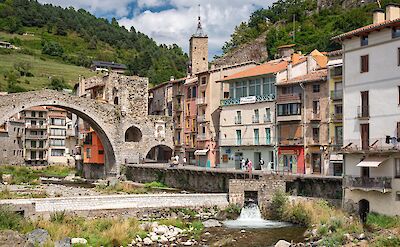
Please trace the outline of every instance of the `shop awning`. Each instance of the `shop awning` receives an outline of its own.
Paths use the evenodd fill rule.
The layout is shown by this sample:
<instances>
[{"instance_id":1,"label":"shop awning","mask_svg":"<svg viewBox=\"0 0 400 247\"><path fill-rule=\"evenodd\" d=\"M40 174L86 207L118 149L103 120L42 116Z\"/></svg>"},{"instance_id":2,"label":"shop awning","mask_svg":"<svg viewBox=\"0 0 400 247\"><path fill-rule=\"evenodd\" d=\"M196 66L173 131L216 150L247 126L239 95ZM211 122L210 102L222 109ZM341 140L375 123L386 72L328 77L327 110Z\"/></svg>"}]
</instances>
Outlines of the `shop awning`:
<instances>
[{"instance_id":1,"label":"shop awning","mask_svg":"<svg viewBox=\"0 0 400 247\"><path fill-rule=\"evenodd\" d=\"M194 153L195 156L203 156L207 155L207 151L208 153L209 149L204 149L202 150L196 150Z\"/></svg>"},{"instance_id":2,"label":"shop awning","mask_svg":"<svg viewBox=\"0 0 400 247\"><path fill-rule=\"evenodd\" d=\"M389 158L387 157L368 157L366 158L358 164L357 163L357 167L377 167L387 159Z\"/></svg>"}]
</instances>

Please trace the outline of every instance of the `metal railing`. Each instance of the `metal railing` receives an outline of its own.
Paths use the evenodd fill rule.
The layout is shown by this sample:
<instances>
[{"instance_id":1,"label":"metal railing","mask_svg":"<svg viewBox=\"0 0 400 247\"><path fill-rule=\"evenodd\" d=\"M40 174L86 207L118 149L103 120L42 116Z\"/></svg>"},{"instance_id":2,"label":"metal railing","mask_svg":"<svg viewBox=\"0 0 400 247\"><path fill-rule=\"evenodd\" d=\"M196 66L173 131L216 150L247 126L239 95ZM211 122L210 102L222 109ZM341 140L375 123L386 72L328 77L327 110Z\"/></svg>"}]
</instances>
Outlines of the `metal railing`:
<instances>
[{"instance_id":1,"label":"metal railing","mask_svg":"<svg viewBox=\"0 0 400 247\"><path fill-rule=\"evenodd\" d=\"M251 146L270 145L274 145L271 139L272 138L264 138L261 137L257 138L220 138L219 142L220 146Z\"/></svg>"},{"instance_id":2,"label":"metal railing","mask_svg":"<svg viewBox=\"0 0 400 247\"><path fill-rule=\"evenodd\" d=\"M310 119L313 120L321 120L321 116L320 112L312 112Z\"/></svg>"},{"instance_id":3,"label":"metal railing","mask_svg":"<svg viewBox=\"0 0 400 247\"><path fill-rule=\"evenodd\" d=\"M291 94L282 94L278 95L277 100L278 101L300 101L301 99L301 94L299 93L293 93Z\"/></svg>"},{"instance_id":4,"label":"metal railing","mask_svg":"<svg viewBox=\"0 0 400 247\"><path fill-rule=\"evenodd\" d=\"M271 115L269 114L264 114L264 123L268 123L272 122L271 117Z\"/></svg>"},{"instance_id":5,"label":"metal railing","mask_svg":"<svg viewBox=\"0 0 400 247\"><path fill-rule=\"evenodd\" d=\"M205 133L202 133L197 135L197 140L201 140L202 141L207 139L207 137Z\"/></svg>"},{"instance_id":6,"label":"metal railing","mask_svg":"<svg viewBox=\"0 0 400 247\"><path fill-rule=\"evenodd\" d=\"M342 121L343 119L343 114L341 113L332 113L332 119L335 121Z\"/></svg>"},{"instance_id":7,"label":"metal railing","mask_svg":"<svg viewBox=\"0 0 400 247\"><path fill-rule=\"evenodd\" d=\"M331 93L331 99L334 100L339 100L343 99L343 91L341 90L332 90Z\"/></svg>"},{"instance_id":8,"label":"metal railing","mask_svg":"<svg viewBox=\"0 0 400 247\"><path fill-rule=\"evenodd\" d=\"M363 177L345 176L343 183L345 188L354 188L370 190L376 190L381 191L384 193L391 190L392 188L392 178L390 177L376 177L372 178L368 177Z\"/></svg>"},{"instance_id":9,"label":"metal railing","mask_svg":"<svg viewBox=\"0 0 400 247\"><path fill-rule=\"evenodd\" d=\"M260 122L259 119L259 115L253 115L252 118L252 123L259 123Z\"/></svg>"},{"instance_id":10,"label":"metal railing","mask_svg":"<svg viewBox=\"0 0 400 247\"><path fill-rule=\"evenodd\" d=\"M220 101L220 105L222 106L235 105L241 104L241 98L228 98L230 99L225 99ZM260 102L271 101L275 100L275 96L274 94L271 94L267 95L259 95L255 96L256 98L255 102Z\"/></svg>"},{"instance_id":11,"label":"metal railing","mask_svg":"<svg viewBox=\"0 0 400 247\"><path fill-rule=\"evenodd\" d=\"M201 116L197 116L197 121L200 122L205 122L206 120L206 116L204 115L199 115Z\"/></svg>"},{"instance_id":12,"label":"metal railing","mask_svg":"<svg viewBox=\"0 0 400 247\"><path fill-rule=\"evenodd\" d=\"M200 105L206 104L206 102L205 98L201 97L203 98L197 98L196 101L197 104Z\"/></svg>"},{"instance_id":13,"label":"metal railing","mask_svg":"<svg viewBox=\"0 0 400 247\"><path fill-rule=\"evenodd\" d=\"M358 106L357 109L357 117L360 118L368 118L369 116L369 105L364 105L366 106Z\"/></svg>"},{"instance_id":14,"label":"metal railing","mask_svg":"<svg viewBox=\"0 0 400 247\"><path fill-rule=\"evenodd\" d=\"M37 135L27 134L25 135L25 139L47 139L48 137L47 133L46 133L42 135Z\"/></svg>"},{"instance_id":15,"label":"metal railing","mask_svg":"<svg viewBox=\"0 0 400 247\"><path fill-rule=\"evenodd\" d=\"M395 137L387 139L385 138L370 138L367 147L363 147L361 138L357 139L347 139L343 141L343 146L342 150L346 152L384 152L393 151L395 152L400 151L400 141L399 143Z\"/></svg>"},{"instance_id":16,"label":"metal railing","mask_svg":"<svg viewBox=\"0 0 400 247\"><path fill-rule=\"evenodd\" d=\"M335 67L330 70L330 74L332 77L341 76L342 76L342 70L343 72L342 67L343 66L337 66Z\"/></svg>"},{"instance_id":17,"label":"metal railing","mask_svg":"<svg viewBox=\"0 0 400 247\"><path fill-rule=\"evenodd\" d=\"M25 128L30 129L47 129L47 124L41 124L43 125L35 124L26 123Z\"/></svg>"},{"instance_id":18,"label":"metal railing","mask_svg":"<svg viewBox=\"0 0 400 247\"><path fill-rule=\"evenodd\" d=\"M291 138L278 138L279 145L284 145L288 146L293 145L303 145L303 137L295 137Z\"/></svg>"},{"instance_id":19,"label":"metal railing","mask_svg":"<svg viewBox=\"0 0 400 247\"><path fill-rule=\"evenodd\" d=\"M235 124L242 124L242 120L241 116L239 117L240 116L235 116Z\"/></svg>"}]
</instances>

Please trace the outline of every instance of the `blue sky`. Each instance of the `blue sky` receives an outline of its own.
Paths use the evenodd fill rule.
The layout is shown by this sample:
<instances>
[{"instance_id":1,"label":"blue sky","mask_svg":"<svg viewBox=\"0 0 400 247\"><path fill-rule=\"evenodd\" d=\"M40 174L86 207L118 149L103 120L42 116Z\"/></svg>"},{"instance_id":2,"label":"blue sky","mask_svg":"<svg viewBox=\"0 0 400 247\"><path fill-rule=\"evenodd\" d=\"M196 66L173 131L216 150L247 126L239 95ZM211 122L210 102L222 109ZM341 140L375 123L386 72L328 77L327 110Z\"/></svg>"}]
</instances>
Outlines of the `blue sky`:
<instances>
[{"instance_id":1,"label":"blue sky","mask_svg":"<svg viewBox=\"0 0 400 247\"><path fill-rule=\"evenodd\" d=\"M198 4L201 4L201 16L204 29L209 38L209 52L210 58L221 53L221 46L228 40L236 25L243 21L247 21L251 13L255 10L263 7L267 7L275 0L199 0L195 1L185 0L38 0L42 3L49 3L66 7L72 6L76 8L84 8L96 16L110 19L115 16L119 23L129 29L132 25L137 30L153 38L156 42L160 43L171 44L175 43L182 47L186 53L188 50L188 40L191 34L195 32L197 24L197 18L199 11Z\"/></svg>"}]
</instances>

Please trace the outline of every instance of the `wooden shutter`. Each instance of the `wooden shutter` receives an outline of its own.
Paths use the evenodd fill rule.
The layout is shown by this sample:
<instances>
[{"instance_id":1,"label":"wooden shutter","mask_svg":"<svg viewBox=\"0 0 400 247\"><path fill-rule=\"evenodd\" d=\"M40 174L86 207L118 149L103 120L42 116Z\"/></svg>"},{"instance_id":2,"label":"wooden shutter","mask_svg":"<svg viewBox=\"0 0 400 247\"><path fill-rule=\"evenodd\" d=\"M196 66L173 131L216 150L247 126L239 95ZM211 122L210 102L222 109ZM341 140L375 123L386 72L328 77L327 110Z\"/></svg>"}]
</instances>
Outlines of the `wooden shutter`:
<instances>
[{"instance_id":1,"label":"wooden shutter","mask_svg":"<svg viewBox=\"0 0 400 247\"><path fill-rule=\"evenodd\" d=\"M397 137L399 140L400 136L400 122L397 122Z\"/></svg>"},{"instance_id":2,"label":"wooden shutter","mask_svg":"<svg viewBox=\"0 0 400 247\"><path fill-rule=\"evenodd\" d=\"M361 73L366 72L370 71L369 70L369 55L363 55L365 56L361 56Z\"/></svg>"}]
</instances>

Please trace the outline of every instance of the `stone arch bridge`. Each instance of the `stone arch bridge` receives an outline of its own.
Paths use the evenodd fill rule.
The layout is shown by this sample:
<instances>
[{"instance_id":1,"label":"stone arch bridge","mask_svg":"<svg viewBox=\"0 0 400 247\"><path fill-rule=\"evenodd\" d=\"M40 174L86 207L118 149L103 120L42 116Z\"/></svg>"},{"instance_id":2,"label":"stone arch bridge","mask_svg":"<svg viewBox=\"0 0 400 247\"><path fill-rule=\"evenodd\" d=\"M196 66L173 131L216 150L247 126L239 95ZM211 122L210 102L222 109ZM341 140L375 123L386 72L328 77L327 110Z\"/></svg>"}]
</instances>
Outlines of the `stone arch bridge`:
<instances>
[{"instance_id":1,"label":"stone arch bridge","mask_svg":"<svg viewBox=\"0 0 400 247\"><path fill-rule=\"evenodd\" d=\"M73 113L91 125L98 135L104 147L105 153L105 162L104 177L120 176L120 165L128 163L137 163L140 159L145 157L153 147L160 146L173 148L172 131L172 121L170 117L164 116L153 116L147 114L147 86L140 94L127 92L121 95L121 99L131 103L116 105L107 103L96 100L50 90L44 90L21 93L9 94L0 97L0 124L4 123L15 114L31 107L38 106L55 106L66 110ZM132 127L140 131L139 137L133 140L126 140L127 132Z\"/></svg>"}]
</instances>

